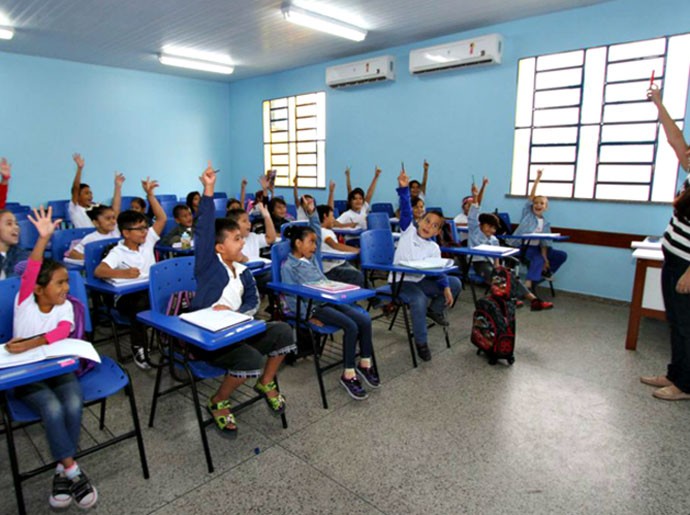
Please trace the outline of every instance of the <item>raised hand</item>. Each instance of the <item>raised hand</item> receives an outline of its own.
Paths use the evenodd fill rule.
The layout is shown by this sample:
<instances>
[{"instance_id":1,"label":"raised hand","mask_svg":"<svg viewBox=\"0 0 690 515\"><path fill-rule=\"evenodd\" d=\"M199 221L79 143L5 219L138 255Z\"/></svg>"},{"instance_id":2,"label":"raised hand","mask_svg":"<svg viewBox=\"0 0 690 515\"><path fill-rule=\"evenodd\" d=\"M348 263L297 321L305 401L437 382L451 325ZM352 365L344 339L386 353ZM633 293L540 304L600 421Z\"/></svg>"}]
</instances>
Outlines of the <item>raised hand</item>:
<instances>
[{"instance_id":1,"label":"raised hand","mask_svg":"<svg viewBox=\"0 0 690 515\"><path fill-rule=\"evenodd\" d=\"M118 187L122 187L122 186L125 181L125 175L120 172L115 172L115 186Z\"/></svg>"},{"instance_id":2,"label":"raised hand","mask_svg":"<svg viewBox=\"0 0 690 515\"><path fill-rule=\"evenodd\" d=\"M489 181L490 180L486 177L483 177L482 184L482 186L484 186L488 185Z\"/></svg>"},{"instance_id":3,"label":"raised hand","mask_svg":"<svg viewBox=\"0 0 690 515\"><path fill-rule=\"evenodd\" d=\"M258 179L258 181L261 186L262 190L266 190L269 188L270 180L269 182L269 177L266 175L261 175Z\"/></svg>"},{"instance_id":4,"label":"raised hand","mask_svg":"<svg viewBox=\"0 0 690 515\"><path fill-rule=\"evenodd\" d=\"M428 172L429 168L429 164L425 158L423 165L423 170L424 172Z\"/></svg>"},{"instance_id":5,"label":"raised hand","mask_svg":"<svg viewBox=\"0 0 690 515\"><path fill-rule=\"evenodd\" d=\"M657 85L652 85L647 91L647 99L650 100L657 106L661 105L661 92Z\"/></svg>"},{"instance_id":6,"label":"raised hand","mask_svg":"<svg viewBox=\"0 0 690 515\"><path fill-rule=\"evenodd\" d=\"M479 189L477 188L476 184L473 183L471 188L471 192L472 196L476 199L477 198L479 193Z\"/></svg>"},{"instance_id":7,"label":"raised hand","mask_svg":"<svg viewBox=\"0 0 690 515\"><path fill-rule=\"evenodd\" d=\"M266 206L263 202L258 202L256 205L262 217L263 218L270 217L270 214L267 207Z\"/></svg>"},{"instance_id":8,"label":"raised hand","mask_svg":"<svg viewBox=\"0 0 690 515\"><path fill-rule=\"evenodd\" d=\"M333 192L335 191L336 185L335 181L330 181L329 186L329 192Z\"/></svg>"},{"instance_id":9,"label":"raised hand","mask_svg":"<svg viewBox=\"0 0 690 515\"><path fill-rule=\"evenodd\" d=\"M248 183L247 179L245 178L243 178L241 182L241 186L242 188L246 188L246 187Z\"/></svg>"},{"instance_id":10,"label":"raised hand","mask_svg":"<svg viewBox=\"0 0 690 515\"><path fill-rule=\"evenodd\" d=\"M142 185L143 188L147 195L152 195L154 191L159 185L158 181L154 180L151 180L150 177L145 178L147 179L141 181Z\"/></svg>"},{"instance_id":11,"label":"raised hand","mask_svg":"<svg viewBox=\"0 0 690 515\"><path fill-rule=\"evenodd\" d=\"M536 177L538 180L541 179L541 178L543 174L543 169L538 169L536 173Z\"/></svg>"},{"instance_id":12,"label":"raised hand","mask_svg":"<svg viewBox=\"0 0 690 515\"><path fill-rule=\"evenodd\" d=\"M315 208L315 202L314 198L310 196L304 195L301 199L301 203L305 212L309 215L310 215L314 212Z\"/></svg>"},{"instance_id":13,"label":"raised hand","mask_svg":"<svg viewBox=\"0 0 690 515\"><path fill-rule=\"evenodd\" d=\"M75 163L80 170L84 167L84 162L85 164L83 157L78 153L74 153L72 157Z\"/></svg>"},{"instance_id":14,"label":"raised hand","mask_svg":"<svg viewBox=\"0 0 690 515\"><path fill-rule=\"evenodd\" d=\"M61 218L55 221L56 222L51 221L52 215L52 207L49 207L46 212L41 204L39 209L33 209L34 216L28 215L28 218L38 231L39 237L48 239L62 222Z\"/></svg>"},{"instance_id":15,"label":"raised hand","mask_svg":"<svg viewBox=\"0 0 690 515\"><path fill-rule=\"evenodd\" d=\"M350 166L346 167L345 172L346 177L349 177L350 175L350 167L348 167Z\"/></svg>"},{"instance_id":16,"label":"raised hand","mask_svg":"<svg viewBox=\"0 0 690 515\"><path fill-rule=\"evenodd\" d=\"M11 173L11 164L7 162L6 158L3 157L0 161L0 174L4 180L10 179Z\"/></svg>"},{"instance_id":17,"label":"raised hand","mask_svg":"<svg viewBox=\"0 0 690 515\"><path fill-rule=\"evenodd\" d=\"M204 170L199 178L201 182L204 186L214 186L217 178L216 174L213 168L210 159L205 170Z\"/></svg>"},{"instance_id":18,"label":"raised hand","mask_svg":"<svg viewBox=\"0 0 690 515\"><path fill-rule=\"evenodd\" d=\"M375 171L375 176L377 179L380 175L382 171L378 166L376 166Z\"/></svg>"},{"instance_id":19,"label":"raised hand","mask_svg":"<svg viewBox=\"0 0 690 515\"><path fill-rule=\"evenodd\" d=\"M398 177L398 181L399 187L404 188L409 186L409 182L410 180L404 169L402 169Z\"/></svg>"}]
</instances>

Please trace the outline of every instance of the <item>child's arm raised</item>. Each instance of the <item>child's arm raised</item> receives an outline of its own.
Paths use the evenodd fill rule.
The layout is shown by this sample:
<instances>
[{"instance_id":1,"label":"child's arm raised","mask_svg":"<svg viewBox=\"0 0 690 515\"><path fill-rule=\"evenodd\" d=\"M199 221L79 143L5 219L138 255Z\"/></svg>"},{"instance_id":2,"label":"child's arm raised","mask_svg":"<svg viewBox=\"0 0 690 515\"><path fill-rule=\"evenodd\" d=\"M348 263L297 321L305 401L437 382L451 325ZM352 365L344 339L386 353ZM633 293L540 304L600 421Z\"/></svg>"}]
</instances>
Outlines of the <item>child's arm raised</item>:
<instances>
[{"instance_id":1,"label":"child's arm raised","mask_svg":"<svg viewBox=\"0 0 690 515\"><path fill-rule=\"evenodd\" d=\"M0 160L0 209L4 209L6 205L6 202L8 190L8 186L11 175L11 166L3 156Z\"/></svg>"},{"instance_id":2,"label":"child's arm raised","mask_svg":"<svg viewBox=\"0 0 690 515\"><path fill-rule=\"evenodd\" d=\"M200 201L197 222L194 233L195 255L195 277L202 277L204 272L210 268L213 260L217 260L215 252L215 211L213 198L217 176L210 160L206 168L199 178L203 186L202 197Z\"/></svg>"},{"instance_id":3,"label":"child's arm raised","mask_svg":"<svg viewBox=\"0 0 690 515\"><path fill-rule=\"evenodd\" d=\"M167 220L167 216L159 202L155 196L155 190L160 184L155 180L151 180L148 176L147 179L142 181L142 187L146 193L148 202L155 217L155 221L151 229L155 231L159 235L163 232Z\"/></svg>"},{"instance_id":4,"label":"child's arm raised","mask_svg":"<svg viewBox=\"0 0 690 515\"><path fill-rule=\"evenodd\" d=\"M71 190L71 197L72 203L76 205L78 202L79 190L79 186L81 183L81 175L83 170L84 164L84 159L79 153L75 153L72 157L77 167L74 178Z\"/></svg>"},{"instance_id":5,"label":"child's arm raised","mask_svg":"<svg viewBox=\"0 0 690 515\"><path fill-rule=\"evenodd\" d=\"M480 206L482 203L486 187L488 185L489 181L487 177L484 177L482 181L482 185L477 196L475 196L475 194L476 186L473 184L472 194L474 198L474 203L475 203Z\"/></svg>"},{"instance_id":6,"label":"child's arm raised","mask_svg":"<svg viewBox=\"0 0 690 515\"><path fill-rule=\"evenodd\" d=\"M298 186L298 177L296 174L293 180L293 195L295 208L299 207L300 203L299 199Z\"/></svg>"},{"instance_id":7,"label":"child's arm raised","mask_svg":"<svg viewBox=\"0 0 690 515\"><path fill-rule=\"evenodd\" d=\"M650 88L647 93L647 97L654 103L658 110L659 118L669 143L673 149L678 159L681 166L686 172L690 172L690 146L688 146L680 129L670 116L661 100L661 91L657 88Z\"/></svg>"},{"instance_id":8,"label":"child's arm raised","mask_svg":"<svg viewBox=\"0 0 690 515\"><path fill-rule=\"evenodd\" d=\"M479 198L480 194L475 184L472 184L472 192L473 202L467 215L468 241L469 246L473 247L478 245L481 239L481 231L479 221L479 208L480 202Z\"/></svg>"},{"instance_id":9,"label":"child's arm raised","mask_svg":"<svg viewBox=\"0 0 690 515\"><path fill-rule=\"evenodd\" d=\"M121 211L121 199L122 195L121 191L125 178L124 174L119 172L115 172L114 189L112 207L116 217L118 216Z\"/></svg>"},{"instance_id":10,"label":"child's arm raised","mask_svg":"<svg viewBox=\"0 0 690 515\"><path fill-rule=\"evenodd\" d=\"M264 223L266 243L271 246L275 242L277 235L273 221L271 216L267 208L263 203L259 203L258 208L263 219Z\"/></svg>"},{"instance_id":11,"label":"child's arm raised","mask_svg":"<svg viewBox=\"0 0 690 515\"><path fill-rule=\"evenodd\" d=\"M409 178L403 168L398 177L398 190L400 210L399 223L401 231L405 231L409 227L412 222L413 218L409 188Z\"/></svg>"},{"instance_id":12,"label":"child's arm raised","mask_svg":"<svg viewBox=\"0 0 690 515\"><path fill-rule=\"evenodd\" d=\"M377 182L381 173L381 169L376 165L374 176L368 190L367 191L365 199L364 199L367 204L370 204L374 193L376 188Z\"/></svg>"},{"instance_id":13,"label":"child's arm raised","mask_svg":"<svg viewBox=\"0 0 690 515\"><path fill-rule=\"evenodd\" d=\"M243 178L241 182L241 187L240 198L241 208L243 209L245 208L246 192L246 187L248 183L247 179Z\"/></svg>"},{"instance_id":14,"label":"child's arm raised","mask_svg":"<svg viewBox=\"0 0 690 515\"><path fill-rule=\"evenodd\" d=\"M350 168L348 165L345 170L346 181L346 185L348 196L352 190L351 180L350 173Z\"/></svg>"},{"instance_id":15,"label":"child's arm raised","mask_svg":"<svg viewBox=\"0 0 690 515\"><path fill-rule=\"evenodd\" d=\"M327 204L331 209L334 209L334 194L336 186L336 185L335 181L330 181L329 186L329 194Z\"/></svg>"},{"instance_id":16,"label":"child's arm raised","mask_svg":"<svg viewBox=\"0 0 690 515\"><path fill-rule=\"evenodd\" d=\"M268 192L269 186L269 179L267 175L263 175L259 176L258 181L261 186L263 194L263 204L267 204L269 200Z\"/></svg>"},{"instance_id":17,"label":"child's arm raised","mask_svg":"<svg viewBox=\"0 0 690 515\"><path fill-rule=\"evenodd\" d=\"M543 169L538 169L536 173L536 178L535 182L534 182L529 195L529 200L533 202L536 195L537 188L541 180L542 175L543 173Z\"/></svg>"},{"instance_id":18,"label":"child's arm raised","mask_svg":"<svg viewBox=\"0 0 690 515\"><path fill-rule=\"evenodd\" d=\"M429 164L425 158L423 165L423 179L420 188L423 194L426 195L427 186L428 180Z\"/></svg>"}]
</instances>

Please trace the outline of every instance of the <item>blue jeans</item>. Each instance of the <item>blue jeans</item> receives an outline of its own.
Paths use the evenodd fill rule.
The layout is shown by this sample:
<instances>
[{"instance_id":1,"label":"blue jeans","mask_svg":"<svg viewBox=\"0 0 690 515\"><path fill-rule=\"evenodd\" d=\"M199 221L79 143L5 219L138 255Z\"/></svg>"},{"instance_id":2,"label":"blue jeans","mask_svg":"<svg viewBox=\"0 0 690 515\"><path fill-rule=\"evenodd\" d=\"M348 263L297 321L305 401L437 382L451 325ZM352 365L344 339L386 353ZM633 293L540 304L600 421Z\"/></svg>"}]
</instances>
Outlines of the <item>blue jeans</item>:
<instances>
[{"instance_id":1,"label":"blue jeans","mask_svg":"<svg viewBox=\"0 0 690 515\"><path fill-rule=\"evenodd\" d=\"M525 257L529 262L529 266L527 274L527 279L537 283L543 279L542 274L545 261L541 253L541 249L539 245L529 245L525 252ZM550 265L549 269L554 274L567 259L567 254L563 251L557 250L548 246L547 256Z\"/></svg>"},{"instance_id":2,"label":"blue jeans","mask_svg":"<svg viewBox=\"0 0 690 515\"><path fill-rule=\"evenodd\" d=\"M677 282L690 265L688 262L664 249L665 260L662 270L661 280L667 320L671 331L671 361L667 369L667 378L677 387L684 392L690 393L690 294L681 294L675 290Z\"/></svg>"},{"instance_id":3,"label":"blue jeans","mask_svg":"<svg viewBox=\"0 0 690 515\"><path fill-rule=\"evenodd\" d=\"M83 401L81 386L76 376L72 372L16 388L15 393L16 397L24 402L40 415L43 423L53 459L57 461L72 457L76 455L80 435Z\"/></svg>"},{"instance_id":4,"label":"blue jeans","mask_svg":"<svg viewBox=\"0 0 690 515\"><path fill-rule=\"evenodd\" d=\"M438 284L438 278L434 277L427 277L418 282L403 281L400 292L401 298L409 307L411 314L414 338L415 342L419 345L427 345L427 330L426 317L427 309L434 313L442 313L445 309L445 299L443 293L443 289ZM461 290L461 282L457 277L448 275L449 285L454 299L458 295Z\"/></svg>"},{"instance_id":5,"label":"blue jeans","mask_svg":"<svg viewBox=\"0 0 690 515\"><path fill-rule=\"evenodd\" d=\"M360 342L360 357L369 359L372 355L372 326L371 319L368 313L349 305L323 305L315 307L313 317L327 325L331 325L344 329L343 343L344 365L345 368L355 368L355 359L357 338Z\"/></svg>"}]
</instances>

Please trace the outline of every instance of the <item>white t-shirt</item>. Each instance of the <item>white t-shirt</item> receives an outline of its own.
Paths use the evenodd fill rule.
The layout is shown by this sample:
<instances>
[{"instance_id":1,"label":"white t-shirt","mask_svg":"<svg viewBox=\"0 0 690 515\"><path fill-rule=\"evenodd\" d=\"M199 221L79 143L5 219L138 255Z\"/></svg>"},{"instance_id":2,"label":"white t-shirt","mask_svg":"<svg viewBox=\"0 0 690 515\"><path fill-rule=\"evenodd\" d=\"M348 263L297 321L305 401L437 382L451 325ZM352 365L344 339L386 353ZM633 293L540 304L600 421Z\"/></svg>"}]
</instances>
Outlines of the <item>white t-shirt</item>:
<instances>
[{"instance_id":1,"label":"white t-shirt","mask_svg":"<svg viewBox=\"0 0 690 515\"><path fill-rule=\"evenodd\" d=\"M334 232L330 229L324 228L322 226L321 231L322 240L321 249L321 253L328 252L338 251L330 246L326 241L328 238L332 238L337 243L338 239ZM345 260L338 259L334 260L327 259L323 259L322 262L323 270L324 274L325 274L334 268L343 264Z\"/></svg>"},{"instance_id":2,"label":"white t-shirt","mask_svg":"<svg viewBox=\"0 0 690 515\"><path fill-rule=\"evenodd\" d=\"M403 261L422 260L428 258L441 258L441 251L439 246L433 241L424 239L418 235L417 228L414 224L410 224L405 231L401 234L394 256L393 264L398 264ZM405 273L404 281L418 282L424 279L425 275ZM388 278L388 282L393 282L393 274L391 273ZM399 280L401 274L396 274L396 280Z\"/></svg>"},{"instance_id":3,"label":"white t-shirt","mask_svg":"<svg viewBox=\"0 0 690 515\"><path fill-rule=\"evenodd\" d=\"M468 217L462 212L456 216L454 220L456 227L463 226L468 226ZM464 241L468 239L467 233L459 232L458 234L460 242Z\"/></svg>"},{"instance_id":4,"label":"white t-shirt","mask_svg":"<svg viewBox=\"0 0 690 515\"><path fill-rule=\"evenodd\" d=\"M94 227L93 223L87 214L85 208L71 201L70 200L68 207L68 213L71 221L75 228L92 228Z\"/></svg>"},{"instance_id":5,"label":"white t-shirt","mask_svg":"<svg viewBox=\"0 0 690 515\"><path fill-rule=\"evenodd\" d=\"M228 275L228 283L226 284L220 298L211 306L222 305L230 307L232 311L237 311L242 306L242 298L244 291L244 286L241 280L241 275L247 267L241 263L235 262L233 264L235 273L223 260L221 256L217 254L218 259L225 268ZM253 316L256 310L244 313L248 315Z\"/></svg>"},{"instance_id":6,"label":"white t-shirt","mask_svg":"<svg viewBox=\"0 0 690 515\"><path fill-rule=\"evenodd\" d=\"M338 222L343 223L356 223L358 228L366 230L367 228L367 215L370 211L370 205L365 201L362 207L359 212L354 211L350 209L341 214L337 219Z\"/></svg>"},{"instance_id":7,"label":"white t-shirt","mask_svg":"<svg viewBox=\"0 0 690 515\"><path fill-rule=\"evenodd\" d=\"M544 218L542 217L537 217L537 226L534 231L534 233L543 233L544 223ZM529 240L529 245L532 246L539 246L541 242L540 240Z\"/></svg>"},{"instance_id":8,"label":"white t-shirt","mask_svg":"<svg viewBox=\"0 0 690 515\"><path fill-rule=\"evenodd\" d=\"M41 312L33 294L29 295L20 305L17 305L19 293L15 298L15 303L13 325L13 334L15 338L27 338L46 333L55 329L61 321L68 321L71 325L71 329L74 330L74 314L73 307L69 299L63 305L55 305L50 312L46 313Z\"/></svg>"},{"instance_id":9,"label":"white t-shirt","mask_svg":"<svg viewBox=\"0 0 690 515\"><path fill-rule=\"evenodd\" d=\"M114 230L108 233L103 234L96 231L88 234L71 249L81 254L85 254L85 245L93 242L111 238L117 238L121 236L119 229L115 228Z\"/></svg>"},{"instance_id":10,"label":"white t-shirt","mask_svg":"<svg viewBox=\"0 0 690 515\"><path fill-rule=\"evenodd\" d=\"M307 221L309 218L304 210L301 206L298 206L296 210L297 217L296 220L299 221Z\"/></svg>"},{"instance_id":11,"label":"white t-shirt","mask_svg":"<svg viewBox=\"0 0 690 515\"><path fill-rule=\"evenodd\" d=\"M242 252L248 259L250 261L254 261L259 260L260 256L260 249L268 246L265 234L258 234L251 232L245 239L245 243Z\"/></svg>"},{"instance_id":12,"label":"white t-shirt","mask_svg":"<svg viewBox=\"0 0 690 515\"><path fill-rule=\"evenodd\" d=\"M102 261L113 269L137 268L140 272L140 276L148 276L150 268L155 262L154 245L159 241L160 237L154 230L149 229L145 242L136 250L132 250L125 246L124 240L120 241L109 253Z\"/></svg>"}]
</instances>

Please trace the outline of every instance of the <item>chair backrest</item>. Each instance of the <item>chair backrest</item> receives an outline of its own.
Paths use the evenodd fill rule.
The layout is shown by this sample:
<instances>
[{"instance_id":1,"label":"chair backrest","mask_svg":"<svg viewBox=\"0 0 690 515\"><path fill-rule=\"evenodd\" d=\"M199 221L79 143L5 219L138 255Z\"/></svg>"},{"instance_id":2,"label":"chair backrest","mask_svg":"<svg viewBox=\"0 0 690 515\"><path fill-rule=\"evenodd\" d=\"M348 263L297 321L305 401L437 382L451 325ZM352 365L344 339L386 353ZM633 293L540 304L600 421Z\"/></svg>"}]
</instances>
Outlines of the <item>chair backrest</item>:
<instances>
[{"instance_id":1,"label":"chair backrest","mask_svg":"<svg viewBox=\"0 0 690 515\"><path fill-rule=\"evenodd\" d=\"M510 216L508 212L496 212L497 215L502 221L505 225L508 232L507 234L512 234L513 231Z\"/></svg>"},{"instance_id":2,"label":"chair backrest","mask_svg":"<svg viewBox=\"0 0 690 515\"><path fill-rule=\"evenodd\" d=\"M174 208L180 203L175 199L171 199L173 200L167 200L159 201L162 208L165 213L169 219L173 218L173 214Z\"/></svg>"},{"instance_id":3,"label":"chair backrest","mask_svg":"<svg viewBox=\"0 0 690 515\"><path fill-rule=\"evenodd\" d=\"M115 244L121 239L117 238L109 238L107 239L101 240L89 243L85 246L85 256L84 261L86 277L90 279L94 278L94 270L99 265L103 258L104 249L110 245Z\"/></svg>"},{"instance_id":4,"label":"chair backrest","mask_svg":"<svg viewBox=\"0 0 690 515\"><path fill-rule=\"evenodd\" d=\"M173 194L158 194L160 195L155 195L159 202L168 201L178 202L177 201L177 196Z\"/></svg>"},{"instance_id":5,"label":"chair backrest","mask_svg":"<svg viewBox=\"0 0 690 515\"><path fill-rule=\"evenodd\" d=\"M194 264L195 258L192 256L166 260L155 264L150 268L149 277L149 298L152 311L163 314L165 314L171 294L181 291L196 291L197 285L196 279L194 275Z\"/></svg>"},{"instance_id":6,"label":"chair backrest","mask_svg":"<svg viewBox=\"0 0 690 515\"><path fill-rule=\"evenodd\" d=\"M121 199L121 211L124 211L129 210L133 199L137 197L133 196L122 196ZM144 197L140 197L140 198L144 198L144 200L146 204L146 209L148 209L148 202Z\"/></svg>"},{"instance_id":7,"label":"chair backrest","mask_svg":"<svg viewBox=\"0 0 690 515\"><path fill-rule=\"evenodd\" d=\"M459 241L459 236L457 228L457 226L454 220L447 220L446 223L447 224L449 228L449 232L451 239L453 243L458 243Z\"/></svg>"},{"instance_id":8,"label":"chair backrest","mask_svg":"<svg viewBox=\"0 0 690 515\"><path fill-rule=\"evenodd\" d=\"M31 207L17 203L6 202L6 204L5 208L10 211L16 215L19 213L30 213L31 211Z\"/></svg>"},{"instance_id":9,"label":"chair backrest","mask_svg":"<svg viewBox=\"0 0 690 515\"><path fill-rule=\"evenodd\" d=\"M425 210L427 213L433 211L443 213L443 211L441 207L433 206L434 207L425 206Z\"/></svg>"},{"instance_id":10,"label":"chair backrest","mask_svg":"<svg viewBox=\"0 0 690 515\"><path fill-rule=\"evenodd\" d=\"M52 219L54 220L60 218L65 222L69 221L68 207L70 200L53 200L48 202L48 208L52 207Z\"/></svg>"},{"instance_id":11,"label":"chair backrest","mask_svg":"<svg viewBox=\"0 0 690 515\"><path fill-rule=\"evenodd\" d=\"M281 267L283 263L287 258L290 253L290 241L282 241L271 246L271 256L272 282L281 282Z\"/></svg>"},{"instance_id":12,"label":"chair backrest","mask_svg":"<svg viewBox=\"0 0 690 515\"><path fill-rule=\"evenodd\" d=\"M214 198L213 200L216 212L217 211L219 211L222 210L224 214L226 210L227 198L225 197L223 198Z\"/></svg>"},{"instance_id":13,"label":"chair backrest","mask_svg":"<svg viewBox=\"0 0 690 515\"><path fill-rule=\"evenodd\" d=\"M20 248L27 249L31 249L34 247L39 236L38 232L35 226L27 219L23 220L18 220L18 224L20 229L19 242L18 244Z\"/></svg>"},{"instance_id":14,"label":"chair backrest","mask_svg":"<svg viewBox=\"0 0 690 515\"><path fill-rule=\"evenodd\" d=\"M293 204L288 204L287 207L287 212L292 218L296 220L297 218L297 207Z\"/></svg>"},{"instance_id":15,"label":"chair backrest","mask_svg":"<svg viewBox=\"0 0 690 515\"><path fill-rule=\"evenodd\" d=\"M337 209L340 214L341 214L348 210L347 204L347 200L335 200L334 203L334 208Z\"/></svg>"},{"instance_id":16,"label":"chair backrest","mask_svg":"<svg viewBox=\"0 0 690 515\"><path fill-rule=\"evenodd\" d=\"M280 228L280 234L281 238L284 238L284 233L287 228L291 226L299 225L302 226L306 226L308 225L308 221L302 220L300 221L295 221L282 224Z\"/></svg>"},{"instance_id":17,"label":"chair backrest","mask_svg":"<svg viewBox=\"0 0 690 515\"><path fill-rule=\"evenodd\" d=\"M391 218L395 216L395 211L393 205L390 203L373 203L371 206L372 213L376 213L380 212L388 214L388 218Z\"/></svg>"},{"instance_id":18,"label":"chair backrest","mask_svg":"<svg viewBox=\"0 0 690 515\"><path fill-rule=\"evenodd\" d=\"M87 293L83 277L79 271L71 270L69 274L70 295L76 298L82 304L84 313L84 329L86 333L92 332L92 327Z\"/></svg>"},{"instance_id":19,"label":"chair backrest","mask_svg":"<svg viewBox=\"0 0 690 515\"><path fill-rule=\"evenodd\" d=\"M178 225L174 218L171 217L166 220L166 223L162 233L161 236L165 236L167 234L171 231Z\"/></svg>"},{"instance_id":20,"label":"chair backrest","mask_svg":"<svg viewBox=\"0 0 690 515\"><path fill-rule=\"evenodd\" d=\"M387 213L383 212L372 212L367 215L367 228L372 230L381 229L391 231L390 218Z\"/></svg>"},{"instance_id":21,"label":"chair backrest","mask_svg":"<svg viewBox=\"0 0 690 515\"><path fill-rule=\"evenodd\" d=\"M65 253L69 248L73 240L80 240L90 233L96 230L95 228L86 228L66 229L55 231L51 239L51 255L53 260L63 262Z\"/></svg>"},{"instance_id":22,"label":"chair backrest","mask_svg":"<svg viewBox=\"0 0 690 515\"><path fill-rule=\"evenodd\" d=\"M391 230L377 229L375 230L367 230L360 235L360 261L362 265L389 265L393 263L395 248Z\"/></svg>"},{"instance_id":23,"label":"chair backrest","mask_svg":"<svg viewBox=\"0 0 690 515\"><path fill-rule=\"evenodd\" d=\"M226 192L222 192L218 191L216 192L214 192L213 197L215 199L227 199L228 197L227 193Z\"/></svg>"},{"instance_id":24,"label":"chair backrest","mask_svg":"<svg viewBox=\"0 0 690 515\"><path fill-rule=\"evenodd\" d=\"M12 339L13 327L14 301L20 287L20 277L13 277L8 279L0 280L0 342L4 343Z\"/></svg>"}]
</instances>

